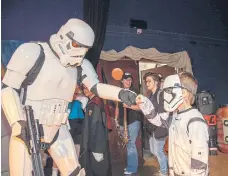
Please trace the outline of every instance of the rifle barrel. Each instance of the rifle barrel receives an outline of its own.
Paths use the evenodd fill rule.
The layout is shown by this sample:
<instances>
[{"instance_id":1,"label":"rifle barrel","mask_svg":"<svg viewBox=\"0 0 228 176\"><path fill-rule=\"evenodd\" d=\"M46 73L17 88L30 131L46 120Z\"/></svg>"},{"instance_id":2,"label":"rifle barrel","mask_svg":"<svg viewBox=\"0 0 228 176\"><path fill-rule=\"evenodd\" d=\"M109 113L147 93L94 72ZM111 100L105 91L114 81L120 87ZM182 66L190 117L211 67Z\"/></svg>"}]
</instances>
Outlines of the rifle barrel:
<instances>
[{"instance_id":1,"label":"rifle barrel","mask_svg":"<svg viewBox=\"0 0 228 176\"><path fill-rule=\"evenodd\" d=\"M39 128L38 121L35 120L32 108L32 107L28 105L24 107L25 112L27 121L29 138L30 142L30 146L29 151L31 156L32 162L33 172L33 176L44 176L43 165L42 167L41 149L41 145L39 132Z\"/></svg>"}]
</instances>

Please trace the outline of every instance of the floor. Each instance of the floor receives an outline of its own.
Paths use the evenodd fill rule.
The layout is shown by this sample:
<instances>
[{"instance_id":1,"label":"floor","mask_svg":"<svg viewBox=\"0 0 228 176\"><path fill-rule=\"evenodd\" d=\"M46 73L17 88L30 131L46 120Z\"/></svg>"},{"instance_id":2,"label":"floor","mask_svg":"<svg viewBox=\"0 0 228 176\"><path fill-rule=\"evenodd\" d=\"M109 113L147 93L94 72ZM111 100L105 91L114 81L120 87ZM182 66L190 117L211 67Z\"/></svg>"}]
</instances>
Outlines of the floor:
<instances>
[{"instance_id":1,"label":"floor","mask_svg":"<svg viewBox=\"0 0 228 176\"><path fill-rule=\"evenodd\" d=\"M219 152L217 156L210 156L209 160L210 168L210 176L228 176L228 154L224 154ZM146 159L145 157L145 162L143 166L139 169L139 173L134 175L135 176L151 176L155 175L158 171L158 165L157 161L155 157L147 157ZM112 165L113 169L113 173L112 176L123 176L123 172L124 166L122 163L116 163Z\"/></svg>"},{"instance_id":2,"label":"floor","mask_svg":"<svg viewBox=\"0 0 228 176\"><path fill-rule=\"evenodd\" d=\"M210 176L228 176L228 154L218 153L218 155L216 156L210 156L209 160L210 168ZM157 161L155 157L151 157L147 156L145 159L145 162L143 166L139 169L139 173L134 175L135 176L154 176L158 171L158 165ZM123 176L123 171L124 167L123 163L114 163L112 167L113 173L109 175L112 176ZM46 168L45 171L45 176L51 176L51 168ZM8 176L8 173L3 173L0 175L4 176ZM52 165L52 163L49 164Z\"/></svg>"}]
</instances>

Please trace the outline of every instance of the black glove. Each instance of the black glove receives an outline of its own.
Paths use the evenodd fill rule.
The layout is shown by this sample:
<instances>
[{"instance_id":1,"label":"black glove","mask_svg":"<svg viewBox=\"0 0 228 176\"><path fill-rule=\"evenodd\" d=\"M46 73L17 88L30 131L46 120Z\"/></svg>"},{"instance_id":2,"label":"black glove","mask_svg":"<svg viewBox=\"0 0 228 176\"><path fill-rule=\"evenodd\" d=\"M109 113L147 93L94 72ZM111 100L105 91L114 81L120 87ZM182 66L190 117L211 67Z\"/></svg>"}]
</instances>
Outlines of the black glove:
<instances>
[{"instance_id":1,"label":"black glove","mask_svg":"<svg viewBox=\"0 0 228 176\"><path fill-rule=\"evenodd\" d=\"M23 141L29 150L30 146L30 141L28 129L27 122L23 120L21 120L17 122L21 127L21 131L19 135L15 136L17 137Z\"/></svg>"},{"instance_id":2,"label":"black glove","mask_svg":"<svg viewBox=\"0 0 228 176\"><path fill-rule=\"evenodd\" d=\"M122 89L119 93L118 98L124 103L128 106L134 105L136 104L135 100L137 95L136 93L127 89Z\"/></svg>"}]
</instances>

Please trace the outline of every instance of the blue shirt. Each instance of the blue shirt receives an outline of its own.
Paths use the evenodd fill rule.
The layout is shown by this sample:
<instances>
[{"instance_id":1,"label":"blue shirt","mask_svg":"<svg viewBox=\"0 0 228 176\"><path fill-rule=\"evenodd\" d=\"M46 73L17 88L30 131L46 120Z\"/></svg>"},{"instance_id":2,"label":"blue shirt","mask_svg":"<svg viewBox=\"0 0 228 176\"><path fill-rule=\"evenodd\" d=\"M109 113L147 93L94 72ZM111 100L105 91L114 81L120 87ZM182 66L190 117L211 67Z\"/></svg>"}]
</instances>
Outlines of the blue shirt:
<instances>
[{"instance_id":1,"label":"blue shirt","mask_svg":"<svg viewBox=\"0 0 228 176\"><path fill-rule=\"evenodd\" d=\"M68 118L72 120L73 119L82 119L84 118L84 114L83 110L81 106L81 102L77 100L73 100L70 104L69 102L68 109L70 109L70 113Z\"/></svg>"}]
</instances>

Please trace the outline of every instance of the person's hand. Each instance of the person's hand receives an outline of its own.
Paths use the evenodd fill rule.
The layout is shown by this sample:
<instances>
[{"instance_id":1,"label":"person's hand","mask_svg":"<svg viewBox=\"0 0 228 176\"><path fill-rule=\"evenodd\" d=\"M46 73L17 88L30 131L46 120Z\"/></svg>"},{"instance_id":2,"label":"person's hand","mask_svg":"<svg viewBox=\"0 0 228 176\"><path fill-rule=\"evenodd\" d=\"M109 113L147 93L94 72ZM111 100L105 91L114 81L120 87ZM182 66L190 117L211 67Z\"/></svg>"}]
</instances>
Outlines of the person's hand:
<instances>
[{"instance_id":1,"label":"person's hand","mask_svg":"<svg viewBox=\"0 0 228 176\"><path fill-rule=\"evenodd\" d=\"M100 161L104 160L104 156L103 153L96 153L92 152L92 153L94 157L97 162L102 162Z\"/></svg>"},{"instance_id":2,"label":"person's hand","mask_svg":"<svg viewBox=\"0 0 228 176\"><path fill-rule=\"evenodd\" d=\"M136 97L136 101L135 99L137 105L139 105L139 104L143 103L144 96L141 94L140 94Z\"/></svg>"},{"instance_id":3,"label":"person's hand","mask_svg":"<svg viewBox=\"0 0 228 176\"><path fill-rule=\"evenodd\" d=\"M135 99L137 95L136 93L127 89L122 89L119 93L118 98L124 103L129 106L134 105L135 103Z\"/></svg>"},{"instance_id":4,"label":"person's hand","mask_svg":"<svg viewBox=\"0 0 228 176\"><path fill-rule=\"evenodd\" d=\"M124 103L123 104L124 109L125 108L129 108L129 106Z\"/></svg>"}]
</instances>

